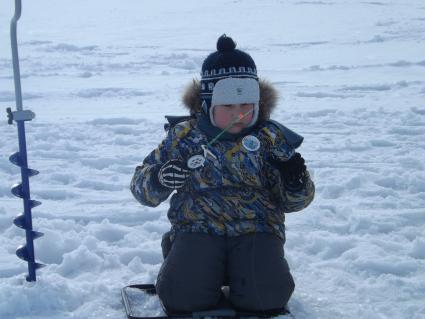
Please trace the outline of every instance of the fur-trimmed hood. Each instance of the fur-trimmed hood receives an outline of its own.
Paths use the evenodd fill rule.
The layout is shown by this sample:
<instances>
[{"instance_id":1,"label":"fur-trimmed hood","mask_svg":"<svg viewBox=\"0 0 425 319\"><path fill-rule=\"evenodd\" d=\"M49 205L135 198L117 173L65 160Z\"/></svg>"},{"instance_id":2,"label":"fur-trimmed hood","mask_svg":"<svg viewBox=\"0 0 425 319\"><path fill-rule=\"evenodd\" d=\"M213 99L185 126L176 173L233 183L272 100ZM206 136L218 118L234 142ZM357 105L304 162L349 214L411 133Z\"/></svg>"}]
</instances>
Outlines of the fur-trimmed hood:
<instances>
[{"instance_id":1,"label":"fur-trimmed hood","mask_svg":"<svg viewBox=\"0 0 425 319\"><path fill-rule=\"evenodd\" d=\"M269 82L261 78L259 82L260 90L259 115L258 119L260 122L264 121L269 120L271 113L276 106L278 98L277 92L270 82ZM200 81L194 79L186 88L182 97L182 101L184 105L190 112L190 114L194 114L200 112L201 110L200 85Z\"/></svg>"}]
</instances>

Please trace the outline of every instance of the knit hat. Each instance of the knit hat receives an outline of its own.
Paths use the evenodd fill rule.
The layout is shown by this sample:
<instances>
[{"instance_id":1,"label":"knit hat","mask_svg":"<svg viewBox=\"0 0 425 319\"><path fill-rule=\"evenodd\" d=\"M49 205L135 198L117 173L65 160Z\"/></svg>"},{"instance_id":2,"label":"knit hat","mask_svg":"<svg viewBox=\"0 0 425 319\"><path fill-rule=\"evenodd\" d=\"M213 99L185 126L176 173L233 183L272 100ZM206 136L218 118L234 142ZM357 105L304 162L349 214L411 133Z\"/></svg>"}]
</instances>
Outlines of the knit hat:
<instances>
[{"instance_id":1,"label":"knit hat","mask_svg":"<svg viewBox=\"0 0 425 319\"><path fill-rule=\"evenodd\" d=\"M203 62L201 76L201 104L202 110L209 119L212 125L216 126L213 115L213 110L216 105L239 104L254 104L254 111L252 120L248 127L253 126L256 122L258 118L260 93L256 67L255 63L250 55L240 50L236 49L236 43L229 37L224 34L217 40L217 51L210 54Z\"/></svg>"}]
</instances>

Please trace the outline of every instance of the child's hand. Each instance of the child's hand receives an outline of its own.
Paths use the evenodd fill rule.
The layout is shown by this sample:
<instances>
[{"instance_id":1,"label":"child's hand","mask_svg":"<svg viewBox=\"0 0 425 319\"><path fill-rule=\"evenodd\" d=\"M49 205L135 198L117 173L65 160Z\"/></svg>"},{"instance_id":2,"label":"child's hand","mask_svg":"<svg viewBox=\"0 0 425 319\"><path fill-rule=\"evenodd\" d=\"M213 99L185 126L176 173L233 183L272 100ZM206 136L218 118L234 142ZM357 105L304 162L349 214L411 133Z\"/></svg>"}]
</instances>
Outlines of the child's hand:
<instances>
[{"instance_id":1,"label":"child's hand","mask_svg":"<svg viewBox=\"0 0 425 319\"><path fill-rule=\"evenodd\" d=\"M278 161L272 157L271 162L281 173L284 179L286 185L293 189L299 189L303 186L304 182L304 177L306 172L306 168L305 161L301 155L301 154L297 152L286 161Z\"/></svg>"},{"instance_id":2,"label":"child's hand","mask_svg":"<svg viewBox=\"0 0 425 319\"><path fill-rule=\"evenodd\" d=\"M168 161L159 169L158 176L158 180L160 184L168 188L173 189L178 189L184 186L186 179L190 176L190 172L182 161L174 159Z\"/></svg>"}]
</instances>

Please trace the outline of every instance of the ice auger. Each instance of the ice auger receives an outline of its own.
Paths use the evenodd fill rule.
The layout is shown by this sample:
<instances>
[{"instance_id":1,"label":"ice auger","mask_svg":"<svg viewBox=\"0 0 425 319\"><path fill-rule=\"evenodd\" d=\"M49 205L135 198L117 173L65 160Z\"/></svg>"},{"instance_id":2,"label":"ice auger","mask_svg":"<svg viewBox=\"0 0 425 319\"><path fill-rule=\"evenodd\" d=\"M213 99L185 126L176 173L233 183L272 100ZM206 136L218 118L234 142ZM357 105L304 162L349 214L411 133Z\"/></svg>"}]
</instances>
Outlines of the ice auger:
<instances>
[{"instance_id":1,"label":"ice auger","mask_svg":"<svg viewBox=\"0 0 425 319\"><path fill-rule=\"evenodd\" d=\"M24 212L18 215L14 220L15 225L25 230L26 236L26 244L18 247L16 255L28 263L28 272L27 281L36 281L36 270L44 266L44 265L36 262L34 252L34 239L41 237L44 233L34 231L32 227L32 215L31 210L42 203L38 201L32 200L30 196L29 177L36 175L40 172L33 169L28 168L26 143L25 128L25 121L29 121L35 118L35 114L29 110L23 110L18 51L17 40L17 23L21 15L21 0L15 0L15 12L11 22L11 42L16 105L16 111L12 111L11 108L7 108L8 120L8 124L13 124L13 121L17 122L19 147L19 151L11 155L8 160L20 168L22 182L17 184L13 185L11 191L13 195L23 199Z\"/></svg>"}]
</instances>

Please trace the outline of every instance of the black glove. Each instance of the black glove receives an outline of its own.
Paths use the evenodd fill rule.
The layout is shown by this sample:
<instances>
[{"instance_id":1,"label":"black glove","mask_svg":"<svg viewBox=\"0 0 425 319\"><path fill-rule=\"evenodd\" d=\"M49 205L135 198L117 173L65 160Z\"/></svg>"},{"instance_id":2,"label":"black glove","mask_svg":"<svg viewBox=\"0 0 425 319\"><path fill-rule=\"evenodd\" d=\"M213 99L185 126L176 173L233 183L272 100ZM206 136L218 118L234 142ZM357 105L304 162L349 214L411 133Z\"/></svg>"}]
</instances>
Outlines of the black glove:
<instances>
[{"instance_id":1,"label":"black glove","mask_svg":"<svg viewBox=\"0 0 425 319\"><path fill-rule=\"evenodd\" d=\"M285 183L288 188L295 190L301 189L304 185L304 177L306 173L306 168L305 161L302 157L301 154L297 152L286 161L278 160L272 156L270 160L272 164L280 171L283 177Z\"/></svg>"},{"instance_id":2,"label":"black glove","mask_svg":"<svg viewBox=\"0 0 425 319\"><path fill-rule=\"evenodd\" d=\"M190 176L190 172L184 162L174 159L168 161L163 165L160 168L158 172L158 180L161 185L168 188L173 189L178 189L184 186L186 179Z\"/></svg>"}]
</instances>

